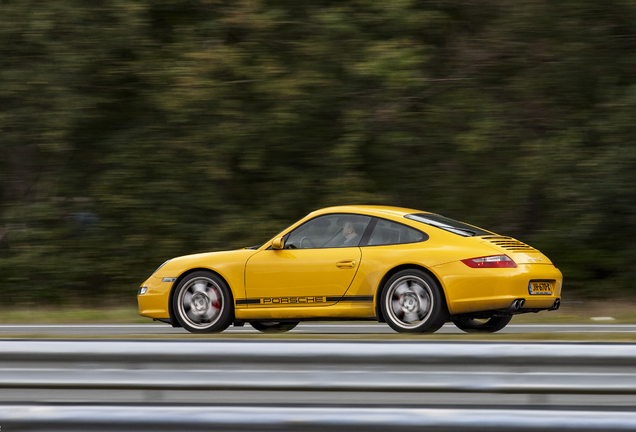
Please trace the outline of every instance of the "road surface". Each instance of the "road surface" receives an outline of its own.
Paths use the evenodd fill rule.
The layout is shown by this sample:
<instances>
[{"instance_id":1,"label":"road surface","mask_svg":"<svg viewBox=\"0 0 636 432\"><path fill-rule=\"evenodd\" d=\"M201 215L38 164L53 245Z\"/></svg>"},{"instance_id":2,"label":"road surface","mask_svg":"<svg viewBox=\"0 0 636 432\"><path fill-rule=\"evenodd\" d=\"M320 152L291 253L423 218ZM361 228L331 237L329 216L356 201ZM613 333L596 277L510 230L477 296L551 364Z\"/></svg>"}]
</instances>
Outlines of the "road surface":
<instances>
[{"instance_id":1,"label":"road surface","mask_svg":"<svg viewBox=\"0 0 636 432\"><path fill-rule=\"evenodd\" d=\"M157 322L144 324L0 324L0 337L31 336L70 336L74 337L113 336L129 337L140 336L162 336L169 337L189 334L186 330L179 328L173 328L166 324ZM636 333L636 324L510 324L497 334L580 333L595 334L602 333ZM397 334L388 325L379 323L351 322L347 323L301 323L288 334L300 335L362 335ZM230 327L222 334L233 335L259 335L248 323L243 327ZM447 324L435 334L465 334L451 324Z\"/></svg>"}]
</instances>

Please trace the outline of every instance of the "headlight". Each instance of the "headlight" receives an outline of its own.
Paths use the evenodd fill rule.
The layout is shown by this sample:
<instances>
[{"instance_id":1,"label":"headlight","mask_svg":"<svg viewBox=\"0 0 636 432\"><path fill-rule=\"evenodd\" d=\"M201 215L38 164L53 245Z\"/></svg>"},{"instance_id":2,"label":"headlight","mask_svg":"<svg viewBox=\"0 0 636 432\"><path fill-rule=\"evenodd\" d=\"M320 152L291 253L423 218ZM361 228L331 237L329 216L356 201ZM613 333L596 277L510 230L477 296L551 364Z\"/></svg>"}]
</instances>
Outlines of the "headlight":
<instances>
[{"instance_id":1,"label":"headlight","mask_svg":"<svg viewBox=\"0 0 636 432\"><path fill-rule=\"evenodd\" d=\"M159 271L164 265L170 261L171 260L168 260L166 261L157 268L153 273L153 275Z\"/></svg>"},{"instance_id":2,"label":"headlight","mask_svg":"<svg viewBox=\"0 0 636 432\"><path fill-rule=\"evenodd\" d=\"M138 291L138 295L142 295L146 293L148 289L148 288L144 286L145 287L140 287Z\"/></svg>"}]
</instances>

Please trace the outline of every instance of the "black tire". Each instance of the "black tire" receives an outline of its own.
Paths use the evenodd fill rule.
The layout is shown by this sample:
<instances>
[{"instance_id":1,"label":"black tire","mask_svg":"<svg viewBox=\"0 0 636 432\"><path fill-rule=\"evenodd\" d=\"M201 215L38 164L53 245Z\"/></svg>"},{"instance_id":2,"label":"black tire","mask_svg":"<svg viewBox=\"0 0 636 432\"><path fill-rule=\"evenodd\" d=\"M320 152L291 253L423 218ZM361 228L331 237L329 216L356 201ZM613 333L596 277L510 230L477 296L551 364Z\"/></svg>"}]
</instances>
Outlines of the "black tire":
<instances>
[{"instance_id":1,"label":"black tire","mask_svg":"<svg viewBox=\"0 0 636 432\"><path fill-rule=\"evenodd\" d=\"M198 271L188 275L177 285L173 298L173 308L174 314L179 323L188 331L194 333L211 333L223 331L231 324L234 318L233 298L230 289L224 280L212 272L204 271Z\"/></svg>"},{"instance_id":2,"label":"black tire","mask_svg":"<svg viewBox=\"0 0 636 432\"><path fill-rule=\"evenodd\" d=\"M443 326L448 317L448 313L443 293L438 283L434 278L422 271L414 269L407 269L398 272L386 282L382 291L381 302L382 313L388 325L396 331L404 333L433 333Z\"/></svg>"},{"instance_id":3,"label":"black tire","mask_svg":"<svg viewBox=\"0 0 636 432\"><path fill-rule=\"evenodd\" d=\"M484 320L465 318L456 318L451 321L462 331L470 333L494 333L504 328L512 319L512 315L507 315L505 316L494 316Z\"/></svg>"},{"instance_id":4,"label":"black tire","mask_svg":"<svg viewBox=\"0 0 636 432\"><path fill-rule=\"evenodd\" d=\"M282 333L287 332L291 330L297 326L300 322L282 322L260 321L254 321L250 323L253 328L261 332L266 333Z\"/></svg>"}]
</instances>

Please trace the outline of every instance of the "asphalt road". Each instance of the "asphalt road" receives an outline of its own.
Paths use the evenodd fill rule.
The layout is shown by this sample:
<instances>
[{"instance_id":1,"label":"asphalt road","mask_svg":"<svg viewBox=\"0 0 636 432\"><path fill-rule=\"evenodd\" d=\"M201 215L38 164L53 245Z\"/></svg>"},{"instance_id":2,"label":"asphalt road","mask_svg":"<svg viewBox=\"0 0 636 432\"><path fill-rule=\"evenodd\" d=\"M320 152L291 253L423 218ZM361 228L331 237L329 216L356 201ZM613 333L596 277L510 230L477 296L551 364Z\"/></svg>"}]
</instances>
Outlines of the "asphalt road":
<instances>
[{"instance_id":1,"label":"asphalt road","mask_svg":"<svg viewBox=\"0 0 636 432\"><path fill-rule=\"evenodd\" d=\"M168 337L189 334L183 328L173 328L166 324L157 322L145 324L6 324L0 325L0 337L8 337L25 335L62 336L136 336L143 335L164 336ZM636 325L632 324L510 324L498 334L575 333L636 333ZM348 323L301 323L289 334L332 335L357 335L396 334L388 325L377 323L352 322ZM231 327L223 333L230 335L260 334L247 323L244 327ZM452 324L446 324L437 334L464 334Z\"/></svg>"}]
</instances>

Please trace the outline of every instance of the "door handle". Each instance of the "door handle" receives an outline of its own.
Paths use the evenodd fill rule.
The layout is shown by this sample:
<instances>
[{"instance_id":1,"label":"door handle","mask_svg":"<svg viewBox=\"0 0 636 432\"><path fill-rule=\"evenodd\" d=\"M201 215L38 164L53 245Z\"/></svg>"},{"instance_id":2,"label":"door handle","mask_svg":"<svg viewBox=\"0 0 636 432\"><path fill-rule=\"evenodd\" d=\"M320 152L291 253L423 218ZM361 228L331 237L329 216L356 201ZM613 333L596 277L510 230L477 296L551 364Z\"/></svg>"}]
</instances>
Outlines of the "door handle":
<instances>
[{"instance_id":1,"label":"door handle","mask_svg":"<svg viewBox=\"0 0 636 432\"><path fill-rule=\"evenodd\" d=\"M336 266L339 268L343 269L354 268L356 264L356 261L354 260L344 260L346 261L341 261L336 263Z\"/></svg>"}]
</instances>

